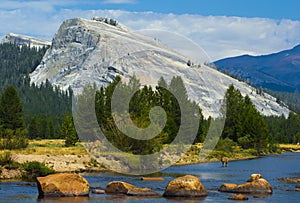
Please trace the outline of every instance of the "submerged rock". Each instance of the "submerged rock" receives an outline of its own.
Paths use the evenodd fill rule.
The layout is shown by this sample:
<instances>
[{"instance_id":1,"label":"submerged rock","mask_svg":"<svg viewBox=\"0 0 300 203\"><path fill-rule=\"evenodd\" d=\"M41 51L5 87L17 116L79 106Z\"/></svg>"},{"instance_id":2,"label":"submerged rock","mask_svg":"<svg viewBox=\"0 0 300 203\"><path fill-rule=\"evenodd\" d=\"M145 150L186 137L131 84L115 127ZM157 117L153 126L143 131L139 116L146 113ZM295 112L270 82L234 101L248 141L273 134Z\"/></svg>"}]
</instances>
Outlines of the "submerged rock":
<instances>
[{"instance_id":1,"label":"submerged rock","mask_svg":"<svg viewBox=\"0 0 300 203\"><path fill-rule=\"evenodd\" d=\"M55 174L49 175L45 177L37 177L37 183L39 195L40 197L53 196L59 197L72 196L89 196L90 186L86 179L79 175L80 174L74 174L62 173L60 174Z\"/></svg>"},{"instance_id":2,"label":"submerged rock","mask_svg":"<svg viewBox=\"0 0 300 203\"><path fill-rule=\"evenodd\" d=\"M241 201L248 200L248 197L242 194L235 194L231 196L227 199L232 200L236 200Z\"/></svg>"},{"instance_id":3,"label":"submerged rock","mask_svg":"<svg viewBox=\"0 0 300 203\"><path fill-rule=\"evenodd\" d=\"M130 188L126 194L132 196L158 196L160 195L156 192L148 188L131 188L131 190Z\"/></svg>"},{"instance_id":4,"label":"submerged rock","mask_svg":"<svg viewBox=\"0 0 300 203\"><path fill-rule=\"evenodd\" d=\"M94 194L105 194L105 191L100 189L93 189L92 192Z\"/></svg>"},{"instance_id":5,"label":"submerged rock","mask_svg":"<svg viewBox=\"0 0 300 203\"><path fill-rule=\"evenodd\" d=\"M241 184L223 184L219 189L219 191L223 192L238 193L258 194L272 194L272 188L267 180L263 179L261 175L259 174L252 174L249 179L247 183Z\"/></svg>"},{"instance_id":6,"label":"submerged rock","mask_svg":"<svg viewBox=\"0 0 300 203\"><path fill-rule=\"evenodd\" d=\"M207 195L207 191L206 190L198 178L194 176L189 175L185 175L187 176L180 177L170 181L163 195L163 196L168 197L202 197Z\"/></svg>"},{"instance_id":7,"label":"submerged rock","mask_svg":"<svg viewBox=\"0 0 300 203\"><path fill-rule=\"evenodd\" d=\"M279 178L279 180L284 182L291 183L300 183L300 178L296 178L295 176L295 178L291 177L286 177L288 178Z\"/></svg>"}]
</instances>

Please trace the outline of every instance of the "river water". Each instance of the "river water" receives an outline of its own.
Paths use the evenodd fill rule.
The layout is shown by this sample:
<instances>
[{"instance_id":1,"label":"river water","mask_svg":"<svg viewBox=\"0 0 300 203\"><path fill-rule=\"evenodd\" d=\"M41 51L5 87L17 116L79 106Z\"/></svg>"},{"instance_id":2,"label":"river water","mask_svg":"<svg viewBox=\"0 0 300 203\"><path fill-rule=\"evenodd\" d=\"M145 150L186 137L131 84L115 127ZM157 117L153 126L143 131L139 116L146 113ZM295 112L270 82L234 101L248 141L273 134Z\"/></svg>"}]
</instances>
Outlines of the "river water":
<instances>
[{"instance_id":1,"label":"river water","mask_svg":"<svg viewBox=\"0 0 300 203\"><path fill-rule=\"evenodd\" d=\"M38 199L38 191L35 183L15 182L0 182L0 202L10 203L11 202L21 202L19 203L32 202L50 203L55 202L147 202L151 203L162 202L186 202L190 203L199 202L235 202L227 199L231 194L218 192L218 188L224 183L245 183L251 174L256 173L260 173L270 183L273 188L273 194L265 197L255 197L249 196L248 202L254 202L258 203L269 202L285 202L289 203L300 202L300 192L294 192L295 184L280 182L277 178L284 177L300 177L300 153L286 153L278 155L271 155L256 159L240 161L230 162L227 168L221 167L221 163L211 163L192 165L169 167L157 176L163 176L165 180L156 182L148 181L141 181L139 177L119 175L110 173L100 174L85 174L84 176L89 182L92 188L104 189L107 184L112 181L124 181L132 184L138 187L148 187L162 194L169 181L179 176L186 174L194 175L198 177L208 192L208 196L201 199L169 199L161 197L157 198L140 198L124 196L108 195L101 195L91 194L90 197L76 198L54 198Z\"/></svg>"}]
</instances>

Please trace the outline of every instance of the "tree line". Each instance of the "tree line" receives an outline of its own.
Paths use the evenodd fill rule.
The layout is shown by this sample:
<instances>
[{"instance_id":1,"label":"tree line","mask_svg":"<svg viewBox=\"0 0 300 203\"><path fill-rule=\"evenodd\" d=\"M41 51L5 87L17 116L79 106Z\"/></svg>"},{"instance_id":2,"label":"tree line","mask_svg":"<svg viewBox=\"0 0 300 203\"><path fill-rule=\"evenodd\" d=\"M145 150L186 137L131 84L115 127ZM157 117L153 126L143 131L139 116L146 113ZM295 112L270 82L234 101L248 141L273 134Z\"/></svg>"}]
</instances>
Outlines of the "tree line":
<instances>
[{"instance_id":1,"label":"tree line","mask_svg":"<svg viewBox=\"0 0 300 203\"><path fill-rule=\"evenodd\" d=\"M107 87L98 88L92 85L85 87L81 96L83 100L87 91L96 92L95 107L97 122L109 141L122 150L137 154L149 154L160 150L163 146L172 142L175 138L183 121L189 124L195 117L199 122L194 142L204 142L212 118L205 119L200 108L196 102L189 99L181 77L175 77L168 83L161 77L156 87L146 86L142 87L139 81L134 77L127 83L122 82L118 75ZM33 71L39 63L47 48L38 49L25 46L20 47L13 44L0 44L0 88L1 98L0 107L1 111L0 118L0 137L9 140L18 137L26 139L67 138L67 145L73 145L78 139L71 115L71 108L72 90L62 91L47 81L38 86L30 83L29 73ZM259 153L276 150L276 143L296 143L300 138L300 115L291 112L288 118L283 117L264 117L258 112L248 96L243 97L240 92L231 85L225 94L224 101L227 110L225 124L220 143L231 142L245 149L254 149ZM130 118L137 127L146 129L150 124L149 112L153 107L160 106L166 111L166 124L162 131L155 137L149 140L138 140L127 136L119 130L112 117L111 100L114 90L120 82L121 94L128 94L135 92L129 104ZM189 118L181 114L180 106L183 102L185 104L185 108L193 114ZM117 105L124 105L121 99ZM181 96L176 98L171 92ZM14 105L10 110L7 104ZM9 122L16 122L12 126ZM6 115L13 116L8 119Z\"/></svg>"},{"instance_id":2,"label":"tree line","mask_svg":"<svg viewBox=\"0 0 300 203\"><path fill-rule=\"evenodd\" d=\"M31 84L29 75L39 64L48 47L44 47L39 49L35 47L31 47L24 45L21 46L11 43L0 44L0 95L5 93L6 88L10 89L15 88L18 94L19 99L22 104L22 117L25 128L27 132L27 137L32 139L55 138L62 138L60 134L60 129L63 121L66 114L71 114L71 110L72 90L63 91L52 85L48 80L37 86L35 84ZM12 101L18 99L15 96Z\"/></svg>"}]
</instances>

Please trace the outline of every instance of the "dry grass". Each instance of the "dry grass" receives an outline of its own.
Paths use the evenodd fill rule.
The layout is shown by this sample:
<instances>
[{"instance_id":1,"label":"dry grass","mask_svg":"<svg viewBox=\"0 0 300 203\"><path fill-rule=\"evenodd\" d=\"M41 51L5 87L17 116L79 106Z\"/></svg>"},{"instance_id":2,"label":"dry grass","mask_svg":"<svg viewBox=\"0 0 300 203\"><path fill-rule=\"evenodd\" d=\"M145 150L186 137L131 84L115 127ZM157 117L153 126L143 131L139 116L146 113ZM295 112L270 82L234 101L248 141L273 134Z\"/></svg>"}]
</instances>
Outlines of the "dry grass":
<instances>
[{"instance_id":1,"label":"dry grass","mask_svg":"<svg viewBox=\"0 0 300 203\"><path fill-rule=\"evenodd\" d=\"M285 150L300 150L300 145L292 144L280 144L279 147L280 145L280 149Z\"/></svg>"},{"instance_id":2,"label":"dry grass","mask_svg":"<svg viewBox=\"0 0 300 203\"><path fill-rule=\"evenodd\" d=\"M24 149L12 150L11 149L12 154L22 154L29 155L27 154L38 155L86 155L88 154L83 146L79 143L75 144L77 145L73 147L65 147L64 144L64 140L51 140L47 139L45 140L30 140L29 143L28 147Z\"/></svg>"}]
</instances>

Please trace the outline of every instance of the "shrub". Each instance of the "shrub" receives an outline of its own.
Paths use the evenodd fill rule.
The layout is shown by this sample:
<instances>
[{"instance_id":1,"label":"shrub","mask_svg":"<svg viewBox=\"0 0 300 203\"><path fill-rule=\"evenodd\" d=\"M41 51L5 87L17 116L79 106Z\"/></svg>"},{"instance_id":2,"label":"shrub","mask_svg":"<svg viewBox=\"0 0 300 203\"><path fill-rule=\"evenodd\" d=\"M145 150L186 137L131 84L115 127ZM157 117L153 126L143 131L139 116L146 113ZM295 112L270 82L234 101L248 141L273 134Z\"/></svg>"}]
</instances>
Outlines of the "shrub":
<instances>
[{"instance_id":1,"label":"shrub","mask_svg":"<svg viewBox=\"0 0 300 203\"><path fill-rule=\"evenodd\" d=\"M0 150L3 149L10 149L8 150L17 149L26 148L28 145L28 140L26 137L26 135L27 131L25 130L18 129L14 131L14 130L9 129L5 129L2 136L4 137L1 139L0 140Z\"/></svg>"},{"instance_id":2,"label":"shrub","mask_svg":"<svg viewBox=\"0 0 300 203\"><path fill-rule=\"evenodd\" d=\"M0 155L0 165L3 166L10 164L14 161L13 160L10 152L7 151L1 154Z\"/></svg>"},{"instance_id":3,"label":"shrub","mask_svg":"<svg viewBox=\"0 0 300 203\"><path fill-rule=\"evenodd\" d=\"M36 179L36 177L45 176L49 175L50 174L54 174L55 172L54 170L48 167L43 163L37 162L38 161L35 161L31 162L25 162L22 167L24 171L24 172L22 175L22 179L32 181Z\"/></svg>"},{"instance_id":4,"label":"shrub","mask_svg":"<svg viewBox=\"0 0 300 203\"><path fill-rule=\"evenodd\" d=\"M233 148L238 145L235 142L228 138L224 138L226 139L221 139L219 140L217 145L216 148L218 150L226 152L233 152Z\"/></svg>"}]
</instances>

